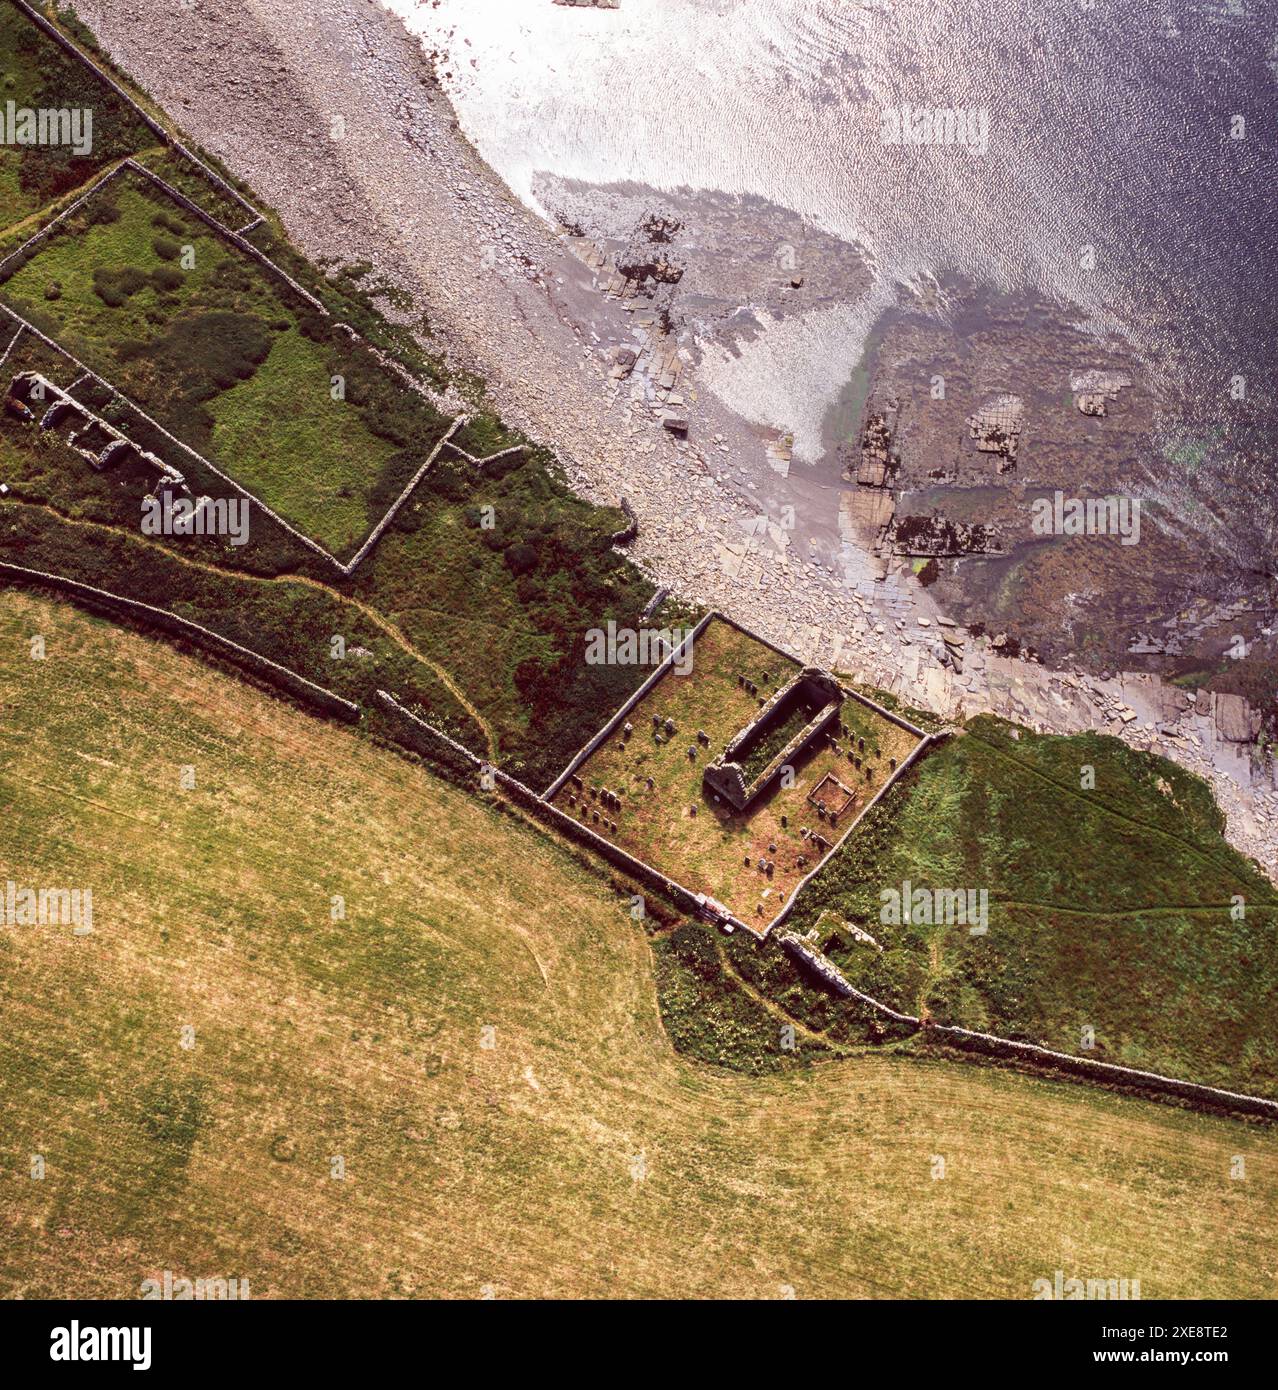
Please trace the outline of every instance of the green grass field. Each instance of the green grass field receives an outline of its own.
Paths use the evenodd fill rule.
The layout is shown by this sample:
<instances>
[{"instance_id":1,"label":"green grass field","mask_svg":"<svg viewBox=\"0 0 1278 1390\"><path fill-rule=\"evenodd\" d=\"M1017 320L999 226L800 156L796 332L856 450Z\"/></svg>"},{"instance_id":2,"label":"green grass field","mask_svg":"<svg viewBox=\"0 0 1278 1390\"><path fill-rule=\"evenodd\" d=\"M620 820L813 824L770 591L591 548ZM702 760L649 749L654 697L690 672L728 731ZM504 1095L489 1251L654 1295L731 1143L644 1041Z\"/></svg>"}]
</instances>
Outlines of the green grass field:
<instances>
[{"instance_id":1,"label":"green grass field","mask_svg":"<svg viewBox=\"0 0 1278 1390\"><path fill-rule=\"evenodd\" d=\"M857 987L903 1011L1076 1053L1083 1051L1083 1029L1094 1030L1094 1057L1252 1093L1278 1095L1278 1058L1272 1021L1278 1016L1278 896L1263 875L1224 841L1222 819L1206 784L1175 765L1099 735L1047 738L984 716L925 756L912 776L863 822L847 852L828 867L794 915L796 929L811 927L826 910L871 932L884 951L836 942L832 953ZM881 893L908 880L914 887L983 890L988 893L988 933L974 936L963 924L883 923ZM1094 789L1082 790L1087 767L1094 772Z\"/></svg>"},{"instance_id":2,"label":"green grass field","mask_svg":"<svg viewBox=\"0 0 1278 1390\"><path fill-rule=\"evenodd\" d=\"M340 555L354 550L390 503L373 497L389 459L405 452L416 466L429 454L449 422L399 383L239 250L132 172L125 172L92 199L4 281L0 294L15 309L139 404L182 441L206 456L305 533Z\"/></svg>"},{"instance_id":3,"label":"green grass field","mask_svg":"<svg viewBox=\"0 0 1278 1390\"><path fill-rule=\"evenodd\" d=\"M18 109L90 109L92 113L92 149L78 156L72 148L58 145L32 146L0 144L0 233L94 177L114 160L156 144L156 137L112 91L7 3L0 4L0 107L11 100Z\"/></svg>"},{"instance_id":4,"label":"green grass field","mask_svg":"<svg viewBox=\"0 0 1278 1390\"><path fill-rule=\"evenodd\" d=\"M10 590L1 594L0 878L94 889L94 934L31 926L0 930L0 1204L7 1233L0 1282L4 1296L136 1296L141 1280L161 1273L249 1278L254 1296L574 1296L1029 1296L1034 1278L1065 1274L1140 1278L1143 1297L1273 1296L1278 1215L1278 1142L1269 1130L1013 1074L881 1054L754 1078L686 1061L673 1050L658 1013L650 941L596 877L551 841L391 755L152 641ZM29 638L44 635L47 658L31 660ZM345 897L345 921L331 921L332 895ZM1234 1155L1245 1157L1246 1180L1229 1178ZM947 1157L947 1177L930 1177L935 1154Z\"/></svg>"},{"instance_id":5,"label":"green grass field","mask_svg":"<svg viewBox=\"0 0 1278 1390\"><path fill-rule=\"evenodd\" d=\"M234 462L234 476L255 494L272 499L272 505L309 535L323 537L340 553L358 543L371 528L368 495L370 483L396 450L394 443L369 432L360 414L330 395L331 360L324 348L292 329L275 337L269 356L253 376L220 394L211 405L214 456Z\"/></svg>"}]
</instances>

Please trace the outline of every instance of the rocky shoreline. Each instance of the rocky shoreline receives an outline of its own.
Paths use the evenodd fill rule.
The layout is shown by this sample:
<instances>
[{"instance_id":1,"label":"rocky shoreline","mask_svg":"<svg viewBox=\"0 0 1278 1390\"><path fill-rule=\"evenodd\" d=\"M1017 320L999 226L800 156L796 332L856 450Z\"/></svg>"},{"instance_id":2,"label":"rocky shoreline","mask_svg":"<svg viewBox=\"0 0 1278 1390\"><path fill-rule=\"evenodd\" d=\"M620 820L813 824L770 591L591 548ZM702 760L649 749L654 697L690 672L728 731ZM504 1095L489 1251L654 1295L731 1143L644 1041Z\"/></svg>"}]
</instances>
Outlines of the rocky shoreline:
<instances>
[{"instance_id":1,"label":"rocky shoreline","mask_svg":"<svg viewBox=\"0 0 1278 1390\"><path fill-rule=\"evenodd\" d=\"M451 363L481 375L504 418L555 449L575 487L598 502L629 498L639 524L631 554L660 584L727 612L781 645L947 717L988 710L1052 733L1098 729L1174 759L1208 779L1227 818L1229 839L1278 879L1278 779L1251 756L1256 716L1239 697L1182 691L1142 672L1104 679L1054 670L1000 652L996 639L965 633L948 621L905 565L884 567L868 550L844 492L837 556L800 548L769 516L756 484L735 460L746 448L787 459L784 440L766 440L678 370L657 321L608 289L615 273L520 205L466 141L419 45L375 0L312 0L302 9L259 0L157 0L142 13L122 0L81 0L78 10L106 48L198 141L254 186L310 257L372 262L382 277L409 290ZM642 384L647 362L656 366L659 400ZM688 428L670 428L672 411Z\"/></svg>"}]
</instances>

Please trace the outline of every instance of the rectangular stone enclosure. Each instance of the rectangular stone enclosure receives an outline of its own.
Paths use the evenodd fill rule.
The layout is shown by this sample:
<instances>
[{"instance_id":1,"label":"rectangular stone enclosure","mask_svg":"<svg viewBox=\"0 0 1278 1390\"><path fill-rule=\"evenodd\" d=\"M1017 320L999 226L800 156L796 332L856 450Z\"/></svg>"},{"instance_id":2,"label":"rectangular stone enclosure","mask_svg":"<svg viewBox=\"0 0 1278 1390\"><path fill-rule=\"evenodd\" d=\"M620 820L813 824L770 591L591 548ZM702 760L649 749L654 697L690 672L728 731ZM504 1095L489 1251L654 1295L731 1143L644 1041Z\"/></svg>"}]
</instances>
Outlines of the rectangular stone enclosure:
<instances>
[{"instance_id":1,"label":"rectangular stone enclosure","mask_svg":"<svg viewBox=\"0 0 1278 1390\"><path fill-rule=\"evenodd\" d=\"M760 931L782 910L800 883L826 858L856 817L923 739L920 731L854 691L842 687L832 674L808 667L717 614L696 637L687 674L670 667L615 721L608 734L566 770L550 799L560 809L694 893L705 895Z\"/></svg>"}]
</instances>

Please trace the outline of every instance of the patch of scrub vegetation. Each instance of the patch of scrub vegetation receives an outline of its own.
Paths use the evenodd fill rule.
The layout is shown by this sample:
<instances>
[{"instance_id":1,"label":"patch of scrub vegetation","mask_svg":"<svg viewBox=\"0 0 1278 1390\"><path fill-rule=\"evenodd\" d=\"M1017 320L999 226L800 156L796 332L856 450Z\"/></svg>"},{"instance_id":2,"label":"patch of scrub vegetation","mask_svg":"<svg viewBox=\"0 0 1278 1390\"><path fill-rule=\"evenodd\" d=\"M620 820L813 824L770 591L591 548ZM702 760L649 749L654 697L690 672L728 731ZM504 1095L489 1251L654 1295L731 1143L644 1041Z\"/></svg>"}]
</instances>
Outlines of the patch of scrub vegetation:
<instances>
[{"instance_id":1,"label":"patch of scrub vegetation","mask_svg":"<svg viewBox=\"0 0 1278 1390\"><path fill-rule=\"evenodd\" d=\"M0 1221L7 1233L0 1296L133 1297L149 1270L248 1271L255 1297L477 1296L486 1283L507 1297L768 1297L782 1276L802 1296L1025 1297L1067 1241L1077 1270L1136 1269L1146 1297L1262 1297L1272 1292L1267 1257L1278 1237L1278 1135L1268 1130L1021 1075L880 1053L748 1076L676 1054L659 1021L647 939L604 886L555 842L387 752L172 650L66 607L12 591L0 595L0 686L4 691L0 864L7 878L93 887L95 933L82 939L52 927L0 931L0 1173ZM927 1181L940 1135L950 1160L945 1183ZM30 633L46 636L46 660L29 659ZM329 1179L334 1154L344 1155L348 1182ZM1230 1181L1230 1159L1242 1154L1248 1181ZM45 1157L44 1180L27 1179L33 1152ZM197 785L179 791L179 769L194 763ZM179 1048L179 1026L193 1028L195 1047Z\"/></svg>"},{"instance_id":2,"label":"patch of scrub vegetation","mask_svg":"<svg viewBox=\"0 0 1278 1390\"><path fill-rule=\"evenodd\" d=\"M374 357L248 257L135 173L125 173L102 190L14 269L2 289L12 306L146 410L178 438L212 460L305 533L338 554L351 552L371 528L369 491L386 459L399 450L424 461L449 425L448 420L379 364Z\"/></svg>"},{"instance_id":3,"label":"patch of scrub vegetation","mask_svg":"<svg viewBox=\"0 0 1278 1390\"><path fill-rule=\"evenodd\" d=\"M183 558L138 536L94 525L91 529L21 502L0 501L0 558L26 567L79 580L129 598L165 608L306 676L312 681L373 710L377 688L396 689L436 725L481 753L487 737L430 664L414 659L387 630L336 591L292 577L255 578L209 567L199 551L201 540L188 541ZM333 635L342 637L345 656L333 659ZM7 460L4 437L0 432L0 475Z\"/></svg>"},{"instance_id":4,"label":"patch of scrub vegetation","mask_svg":"<svg viewBox=\"0 0 1278 1390\"><path fill-rule=\"evenodd\" d=\"M720 940L712 930L697 922L688 922L652 942L663 1021L675 1047L701 1061L750 1073L770 1070L808 1060L807 1053L783 1046L785 1018L760 999L752 996L731 971Z\"/></svg>"},{"instance_id":5,"label":"patch of scrub vegetation","mask_svg":"<svg viewBox=\"0 0 1278 1390\"><path fill-rule=\"evenodd\" d=\"M759 941L739 931L727 936L699 922L690 921L652 940L663 1020L675 1047L700 1061L752 1074L843 1057L868 1046L906 1039L911 1030L885 1023L879 1014L854 1000L843 1000L801 972L775 941Z\"/></svg>"},{"instance_id":6,"label":"patch of scrub vegetation","mask_svg":"<svg viewBox=\"0 0 1278 1390\"><path fill-rule=\"evenodd\" d=\"M1174 764L1102 735L1039 736L984 715L935 749L867 816L848 845L811 884L791 919L794 930L806 931L827 911L875 936L882 951L829 934L824 944L856 988L904 1012L1235 1090L1265 1094L1278 1093L1278 1045L1271 1025L1278 1012L1278 895L1257 867L1223 840L1223 819L1206 784ZM907 922L882 921L883 891L911 888L983 891L988 895L988 931L972 934L967 923L929 923L917 907Z\"/></svg>"},{"instance_id":7,"label":"patch of scrub vegetation","mask_svg":"<svg viewBox=\"0 0 1278 1390\"><path fill-rule=\"evenodd\" d=\"M538 789L547 784L585 740L650 673L650 668L586 662L587 631L613 620L620 626L635 626L652 593L652 583L611 546L610 537L626 522L620 511L598 508L575 497L539 450L510 458L501 470L478 472L465 461L442 456L354 578L354 593L397 617L407 635L448 667L497 730L504 767ZM373 495L378 506L397 495L414 466L414 454L402 453L388 459ZM679 610L666 609L654 623L682 622Z\"/></svg>"},{"instance_id":8,"label":"patch of scrub vegetation","mask_svg":"<svg viewBox=\"0 0 1278 1390\"><path fill-rule=\"evenodd\" d=\"M0 143L0 223L8 227L87 182L113 162L155 144L156 137L125 103L84 65L74 59L7 2L0 5L0 108L13 101L15 109L92 110L92 148L81 153L65 143L41 146Z\"/></svg>"}]
</instances>

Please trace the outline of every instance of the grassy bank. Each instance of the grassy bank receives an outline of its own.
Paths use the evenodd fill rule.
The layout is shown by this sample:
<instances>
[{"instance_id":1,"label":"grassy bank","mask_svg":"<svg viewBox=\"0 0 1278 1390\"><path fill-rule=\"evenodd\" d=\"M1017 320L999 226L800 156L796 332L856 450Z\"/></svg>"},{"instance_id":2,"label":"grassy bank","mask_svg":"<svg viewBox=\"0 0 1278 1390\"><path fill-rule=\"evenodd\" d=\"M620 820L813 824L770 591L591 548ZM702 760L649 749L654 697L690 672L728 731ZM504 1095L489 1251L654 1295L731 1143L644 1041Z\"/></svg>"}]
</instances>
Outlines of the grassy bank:
<instances>
[{"instance_id":1,"label":"grassy bank","mask_svg":"<svg viewBox=\"0 0 1278 1390\"><path fill-rule=\"evenodd\" d=\"M1223 840L1223 820L1206 784L1177 766L1101 735L1040 736L982 716L962 735L940 745L863 823L846 853L828 867L794 914L795 929L846 919L876 937L883 951L827 933L832 953L855 986L904 1012L1219 1086L1263 1094L1278 1094L1278 1054L1271 1023L1278 1014L1278 898L1261 872ZM913 888L985 891L989 930L973 934L969 922L883 921L884 892Z\"/></svg>"}]
</instances>

